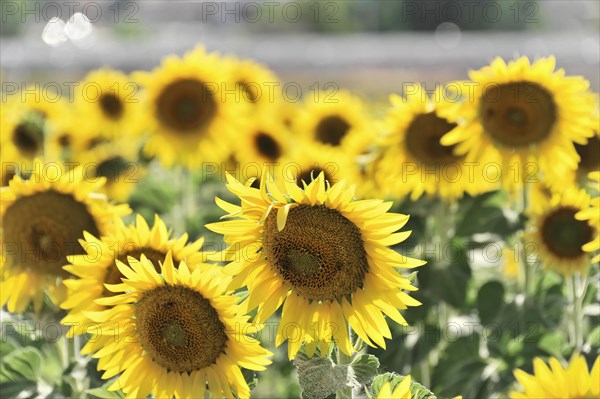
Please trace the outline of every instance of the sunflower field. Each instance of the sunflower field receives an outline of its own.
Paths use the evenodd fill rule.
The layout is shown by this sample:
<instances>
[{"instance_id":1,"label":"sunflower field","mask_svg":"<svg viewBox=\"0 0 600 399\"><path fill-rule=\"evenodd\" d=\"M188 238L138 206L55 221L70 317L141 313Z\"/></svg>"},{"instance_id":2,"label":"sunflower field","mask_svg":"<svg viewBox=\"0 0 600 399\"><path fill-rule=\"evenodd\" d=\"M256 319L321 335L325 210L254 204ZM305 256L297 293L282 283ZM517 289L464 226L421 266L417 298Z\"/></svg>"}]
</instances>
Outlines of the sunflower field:
<instances>
[{"instance_id":1,"label":"sunflower field","mask_svg":"<svg viewBox=\"0 0 600 399\"><path fill-rule=\"evenodd\" d=\"M597 77L571 73L554 54L491 57L432 87L413 79L376 96L336 84L323 85L297 98L284 89L300 85L279 75L275 66L203 43L201 37L182 52L164 52L158 62L145 68L122 68L98 64L67 76L56 67L55 77L33 78L15 85L9 73L2 70L0 232L1 241L0 294L2 337L0 344L0 398L301 398L308 399L559 398L600 399L600 114ZM90 17L78 12L67 24L49 21L41 38L56 49L91 30ZM352 29L351 10L367 7L363 1L343 8L344 16L338 30ZM52 90L47 79L71 83L69 92ZM3 6L3 20L16 9ZM20 27L7 17L6 30ZM316 23L316 32L334 28Z\"/></svg>"}]
</instances>

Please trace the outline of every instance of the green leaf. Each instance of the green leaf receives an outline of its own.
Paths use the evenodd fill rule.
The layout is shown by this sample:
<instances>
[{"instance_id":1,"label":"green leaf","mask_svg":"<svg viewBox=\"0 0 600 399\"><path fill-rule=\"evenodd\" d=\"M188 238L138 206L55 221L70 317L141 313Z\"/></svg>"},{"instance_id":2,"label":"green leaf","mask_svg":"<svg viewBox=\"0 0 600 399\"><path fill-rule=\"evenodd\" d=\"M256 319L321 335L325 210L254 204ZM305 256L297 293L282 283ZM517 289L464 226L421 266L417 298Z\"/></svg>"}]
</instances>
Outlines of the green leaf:
<instances>
[{"instance_id":1,"label":"green leaf","mask_svg":"<svg viewBox=\"0 0 600 399\"><path fill-rule=\"evenodd\" d=\"M354 378L361 384L366 384L370 382L375 375L377 375L378 369L380 365L379 359L373 355L365 354L357 357L351 362L350 367L351 370L354 374Z\"/></svg>"},{"instance_id":2,"label":"green leaf","mask_svg":"<svg viewBox=\"0 0 600 399\"><path fill-rule=\"evenodd\" d=\"M504 297L505 291L503 285L497 281L491 281L484 284L479 290L477 296L477 305L479 317L482 324L487 324L493 321L500 312L504 304Z\"/></svg>"},{"instance_id":3,"label":"green leaf","mask_svg":"<svg viewBox=\"0 0 600 399\"><path fill-rule=\"evenodd\" d=\"M375 377L371 386L372 396L376 398L380 391L382 387L386 382L390 381L390 385L392 392L396 386L402 382L407 376L398 375L394 373L385 373ZM436 398L435 394L425 387L413 379L411 381L411 399L434 399Z\"/></svg>"},{"instance_id":4,"label":"green leaf","mask_svg":"<svg viewBox=\"0 0 600 399\"><path fill-rule=\"evenodd\" d=\"M100 387L86 390L86 393L94 397L102 399L120 399L124 398L124 394L121 390L115 391L109 391L108 388L112 383L112 381Z\"/></svg>"},{"instance_id":5,"label":"green leaf","mask_svg":"<svg viewBox=\"0 0 600 399\"><path fill-rule=\"evenodd\" d=\"M330 358L308 358L304 353L299 353L294 360L294 364L297 366L300 385L303 390L302 397L308 399L322 399L335 394L339 391L349 388L360 388L363 384L367 384L377 373L379 362L375 356L371 355L362 355L358 357L349 365L335 365Z\"/></svg>"},{"instance_id":6,"label":"green leaf","mask_svg":"<svg viewBox=\"0 0 600 399\"><path fill-rule=\"evenodd\" d=\"M600 347L600 326L596 326L589 334L587 338L587 344L588 344L593 347L596 348Z\"/></svg>"},{"instance_id":7,"label":"green leaf","mask_svg":"<svg viewBox=\"0 0 600 399\"><path fill-rule=\"evenodd\" d=\"M27 347L12 352L5 356L0 363L0 382L17 381L36 381L40 372L42 361L42 357L40 353L37 349L31 347Z\"/></svg>"}]
</instances>

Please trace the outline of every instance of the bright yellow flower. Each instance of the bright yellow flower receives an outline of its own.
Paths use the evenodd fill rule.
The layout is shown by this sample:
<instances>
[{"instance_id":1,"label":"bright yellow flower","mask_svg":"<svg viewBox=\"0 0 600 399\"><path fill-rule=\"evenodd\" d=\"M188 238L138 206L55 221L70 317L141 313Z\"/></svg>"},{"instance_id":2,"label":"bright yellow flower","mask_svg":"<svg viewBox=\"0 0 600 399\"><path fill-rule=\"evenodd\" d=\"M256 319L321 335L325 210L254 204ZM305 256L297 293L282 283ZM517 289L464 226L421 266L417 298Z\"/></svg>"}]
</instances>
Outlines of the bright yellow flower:
<instances>
[{"instance_id":1,"label":"bright yellow flower","mask_svg":"<svg viewBox=\"0 0 600 399\"><path fill-rule=\"evenodd\" d=\"M391 386L391 382L387 381L381 388L377 396L377 399L411 399L411 376L409 375L404 378L399 384L398 383L392 392Z\"/></svg>"},{"instance_id":2,"label":"bright yellow flower","mask_svg":"<svg viewBox=\"0 0 600 399\"><path fill-rule=\"evenodd\" d=\"M97 236L109 234L124 215L130 212L127 205L114 206L108 203L103 195L94 194L104 183L104 179L99 179L93 182L83 180L83 172L80 168L68 172L59 164L44 164L35 160L31 177L25 181L16 175L10 182L9 187L3 187L0 203L0 214L2 218L2 256L1 273L2 285L0 305L7 305L9 312L23 312L32 300L37 311L42 306L45 289L48 289L52 299L58 303L63 300L64 292L63 279L68 278L69 274L61 268L67 261L66 256L84 253L77 241L86 232Z\"/></svg>"},{"instance_id":3,"label":"bright yellow flower","mask_svg":"<svg viewBox=\"0 0 600 399\"><path fill-rule=\"evenodd\" d=\"M180 237L171 237L164 222L156 215L151 230L142 215L137 215L135 224L127 226L121 223L115 231L108 235L98 238L89 233L84 233L84 239L79 240L83 253L68 257L69 264L63 268L78 278L67 280L63 283L68 287L68 299L61 304L62 308L69 310L69 314L63 319L63 324L71 326L70 334L84 334L89 326L90 318L85 314L90 311L98 311L106 308L93 302L104 296L112 296L111 292L105 288L105 284L119 284L124 277L116 266L116 261L127 262L128 257L133 257L137 259L143 254L156 265L165 258L166 254L171 251L176 263L185 260L189 268L194 269L202 264L203 260L200 251L204 240L199 239L192 243L187 245L189 235L185 234ZM90 346L102 347L103 342L99 342Z\"/></svg>"},{"instance_id":4,"label":"bright yellow flower","mask_svg":"<svg viewBox=\"0 0 600 399\"><path fill-rule=\"evenodd\" d=\"M534 371L533 376L519 369L515 370L514 374L522 389L510 393L511 399L537 399L541 398L554 399L584 399L600 397L600 357L597 357L592 369L590 372L583 356L578 354L573 356L568 366L564 368L556 358L550 358L549 365L539 358L534 359L533 367Z\"/></svg>"},{"instance_id":5,"label":"bright yellow flower","mask_svg":"<svg viewBox=\"0 0 600 399\"><path fill-rule=\"evenodd\" d=\"M588 221L589 224L593 226L596 232L600 232L600 171L590 173L589 177L592 182L591 185L596 194L590 201L591 205L588 209L584 209L577 213L575 217L579 220ZM585 251L592 254L596 253L596 256L592 259L592 263L600 262L600 252L600 236L598 233L593 239L585 244L582 248Z\"/></svg>"},{"instance_id":6,"label":"bright yellow flower","mask_svg":"<svg viewBox=\"0 0 600 399\"><path fill-rule=\"evenodd\" d=\"M554 196L544 207L535 207L530 210L531 219L528 224L527 239L529 243L533 243L539 260L545 268L555 270L566 276L576 272L586 273L590 265L590 256L581 248L588 242L598 240L598 231L597 226L593 225L590 220L579 220L576 216L579 212L588 210L590 206L590 199L588 194L583 190L568 188L560 195Z\"/></svg>"},{"instance_id":7,"label":"bright yellow flower","mask_svg":"<svg viewBox=\"0 0 600 399\"><path fill-rule=\"evenodd\" d=\"M430 98L421 86L415 86L415 90L403 98L394 94L390 98L392 106L386 117L383 142L383 152L375 170L375 177L380 187L386 188L384 193L399 198L410 195L414 201L424 194L431 196L438 196L446 200L453 201L462 197L465 192L473 195L494 189L493 184L485 179L482 168L465 163L465 155L454 155L454 146L445 146L440 143L440 139L457 125L439 114L439 109L447 106L446 101L439 92Z\"/></svg>"},{"instance_id":8,"label":"bright yellow flower","mask_svg":"<svg viewBox=\"0 0 600 399\"><path fill-rule=\"evenodd\" d=\"M490 65L469 74L472 82L457 85L464 96L464 101L452 105L442 112L444 117L459 125L440 140L445 145L456 145L456 154L466 154L467 161L502 165L503 185L511 191L522 186L523 182L533 181L541 172L545 178L561 180L566 170L576 170L578 159L573 143L583 144L587 138L592 136L595 122L594 113L597 106L592 94L587 91L590 83L581 77L566 77L563 69L555 70L555 57L542 58L531 64L526 56L514 61L507 62L497 57Z\"/></svg>"},{"instance_id":9,"label":"bright yellow flower","mask_svg":"<svg viewBox=\"0 0 600 399\"><path fill-rule=\"evenodd\" d=\"M393 203L375 199L354 201L354 188L342 181L329 186L322 173L302 189L293 182L285 181L285 194L264 175L259 189L248 187L228 176L228 189L241 199L241 207L217 199L218 205L236 219L207 225L210 230L224 234L224 242L231 246L212 258L231 262L224 269L224 273L233 275L232 288L248 286L249 295L246 303L249 311L258 307L255 322L262 323L283 305L282 317L277 334L276 346L288 340L288 357L293 358L304 341L308 356L313 355L318 347L325 353L333 339L344 353L351 354L354 350L348 335L348 324L367 345L385 347L385 338L392 338L384 314L401 325L407 323L398 310L421 304L404 292L416 290L396 268L410 268L422 265L422 261L406 257L387 247L404 241L411 232L396 232L409 220L407 215L387 213Z\"/></svg>"},{"instance_id":10,"label":"bright yellow flower","mask_svg":"<svg viewBox=\"0 0 600 399\"><path fill-rule=\"evenodd\" d=\"M244 126L241 120L244 114L236 111L240 106L233 101L225 101L227 95L223 91L227 85L232 85L231 80L223 61L218 55L206 53L201 47L183 57L169 56L163 59L161 66L150 72L138 72L134 76L144 88L140 105L146 110L145 128L150 134L144 150L150 155L156 155L164 165L169 166L176 164L196 169L203 162L220 162L228 155L229 136L237 131L236 125Z\"/></svg>"},{"instance_id":11,"label":"bright yellow flower","mask_svg":"<svg viewBox=\"0 0 600 399\"><path fill-rule=\"evenodd\" d=\"M245 334L256 332L257 328L248 323L248 316L244 316L236 296L225 294L227 280L222 279L217 267L211 266L190 270L183 260L176 269L170 252L162 263L154 264L143 255L139 261L130 257L127 265L119 261L115 264L125 277L122 283L108 286L115 295L97 300L97 304L109 306L107 310L90 313L92 320L99 324L90 341L101 337L129 337L124 339L113 339L92 356L100 359L99 368L106 371L101 378L107 379L120 374L109 390L122 389L127 398L146 398L151 392L155 398L202 398L208 389L211 397L248 398L250 391L241 371L241 367L253 370L264 370L271 362L271 353L260 346L259 341ZM90 353L89 343L81 352Z\"/></svg>"}]
</instances>

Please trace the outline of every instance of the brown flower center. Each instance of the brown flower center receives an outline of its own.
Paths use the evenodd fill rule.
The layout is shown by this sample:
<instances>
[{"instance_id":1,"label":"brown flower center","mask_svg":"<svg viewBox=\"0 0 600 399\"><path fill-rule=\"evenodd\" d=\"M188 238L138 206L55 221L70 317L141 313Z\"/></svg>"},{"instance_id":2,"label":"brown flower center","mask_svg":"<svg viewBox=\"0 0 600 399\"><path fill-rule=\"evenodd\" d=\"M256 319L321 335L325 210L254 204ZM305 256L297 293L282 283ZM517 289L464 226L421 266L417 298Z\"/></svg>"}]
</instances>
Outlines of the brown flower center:
<instances>
[{"instance_id":1,"label":"brown flower center","mask_svg":"<svg viewBox=\"0 0 600 399\"><path fill-rule=\"evenodd\" d=\"M239 81L238 84L241 89L242 93L243 99L248 101L252 103L256 103L258 100L258 96L255 92L253 88L248 82L244 81Z\"/></svg>"},{"instance_id":2,"label":"brown flower center","mask_svg":"<svg viewBox=\"0 0 600 399\"><path fill-rule=\"evenodd\" d=\"M334 146L339 146L341 142L348 132L350 128L350 124L339 116L335 115L326 117L320 121L316 128L316 139L322 143Z\"/></svg>"},{"instance_id":3,"label":"brown flower center","mask_svg":"<svg viewBox=\"0 0 600 399\"><path fill-rule=\"evenodd\" d=\"M100 96L99 103L102 111L106 117L113 120L117 120L121 118L124 112L124 105L121 99L116 95L112 93L105 93Z\"/></svg>"},{"instance_id":4,"label":"brown flower center","mask_svg":"<svg viewBox=\"0 0 600 399\"><path fill-rule=\"evenodd\" d=\"M217 110L217 101L214 95L207 85L201 81L193 79L181 79L171 83L164 88L157 100L157 116L160 121L169 128L182 133L190 133L204 128L209 125L216 114Z\"/></svg>"},{"instance_id":5,"label":"brown flower center","mask_svg":"<svg viewBox=\"0 0 600 399\"><path fill-rule=\"evenodd\" d=\"M523 81L521 82L506 83L492 86L485 91L480 101L480 116L484 129L494 140L508 147L521 147L542 142L550 135L557 118L557 108L552 96L546 89L535 83Z\"/></svg>"},{"instance_id":6,"label":"brown flower center","mask_svg":"<svg viewBox=\"0 0 600 399\"><path fill-rule=\"evenodd\" d=\"M272 161L277 160L281 155L281 148L278 142L269 134L263 132L259 132L255 137L255 144L256 148L260 154Z\"/></svg>"},{"instance_id":7,"label":"brown flower center","mask_svg":"<svg viewBox=\"0 0 600 399\"><path fill-rule=\"evenodd\" d=\"M585 171L591 171L600 169L600 137L596 134L584 145L574 144L577 152L581 158L579 165L579 167Z\"/></svg>"},{"instance_id":8,"label":"brown flower center","mask_svg":"<svg viewBox=\"0 0 600 399\"><path fill-rule=\"evenodd\" d=\"M103 161L97 166L96 171L96 176L101 177L106 177L108 182L111 183L118 182L120 177L128 171L130 167L130 163L121 156L116 156Z\"/></svg>"},{"instance_id":9,"label":"brown flower center","mask_svg":"<svg viewBox=\"0 0 600 399\"><path fill-rule=\"evenodd\" d=\"M137 304L136 313L136 327L142 347L146 350L153 361L168 370L183 373L189 373L207 367L214 363L225 350L228 338L225 332L225 327L211 303L198 292L184 286L161 286L145 293Z\"/></svg>"},{"instance_id":10,"label":"brown flower center","mask_svg":"<svg viewBox=\"0 0 600 399\"><path fill-rule=\"evenodd\" d=\"M7 249L6 254L12 264L17 267L31 270L41 273L65 277L70 275L61 267L68 263L65 256L85 253L77 241L83 236L83 231L87 231L96 236L100 235L94 217L89 212L85 204L79 202L70 195L56 192L51 190L19 198L7 208L3 220L4 245Z\"/></svg>"},{"instance_id":11,"label":"brown flower center","mask_svg":"<svg viewBox=\"0 0 600 399\"><path fill-rule=\"evenodd\" d=\"M545 217L541 229L541 235L544 242L550 251L556 256L562 258L577 258L581 256L585 253L581 247L592 239L594 232L592 227L585 221L581 221L574 218L579 209L572 207L562 207L555 210Z\"/></svg>"},{"instance_id":12,"label":"brown flower center","mask_svg":"<svg viewBox=\"0 0 600 399\"><path fill-rule=\"evenodd\" d=\"M290 210L285 227L282 231L277 231L276 212L271 212L266 219L264 227L264 246L265 254L272 268L287 282L292 286L293 291L307 299L317 301L334 300L351 294L358 288L362 286L365 276L369 269L366 253L359 228L346 218L339 211L322 206L298 205Z\"/></svg>"},{"instance_id":13,"label":"brown flower center","mask_svg":"<svg viewBox=\"0 0 600 399\"><path fill-rule=\"evenodd\" d=\"M421 162L429 164L440 165L444 165L458 161L463 157L452 154L455 146L445 146L440 143L440 139L457 125L449 122L444 118L437 116L435 112L416 115L408 127L406 134L405 141L406 146L411 155Z\"/></svg>"},{"instance_id":14,"label":"brown flower center","mask_svg":"<svg viewBox=\"0 0 600 399\"><path fill-rule=\"evenodd\" d=\"M13 132L12 139L13 144L15 145L20 152L27 156L32 157L41 152L43 148L44 132L38 124L31 121L24 121L16 126Z\"/></svg>"}]
</instances>

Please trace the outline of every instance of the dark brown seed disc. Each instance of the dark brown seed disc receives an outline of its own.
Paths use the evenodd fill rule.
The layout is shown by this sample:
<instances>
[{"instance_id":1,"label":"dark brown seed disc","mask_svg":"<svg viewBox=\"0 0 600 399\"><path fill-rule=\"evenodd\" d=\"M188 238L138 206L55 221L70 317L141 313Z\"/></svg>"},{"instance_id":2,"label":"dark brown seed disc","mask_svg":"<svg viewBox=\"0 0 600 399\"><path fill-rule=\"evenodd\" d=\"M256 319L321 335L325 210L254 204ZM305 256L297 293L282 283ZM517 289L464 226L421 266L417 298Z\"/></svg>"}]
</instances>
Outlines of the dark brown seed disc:
<instances>
[{"instance_id":1,"label":"dark brown seed disc","mask_svg":"<svg viewBox=\"0 0 600 399\"><path fill-rule=\"evenodd\" d=\"M576 220L575 215L579 210L572 207L562 207L557 209L545 217L541 227L541 235L544 242L550 251L556 256L562 258L577 258L585 253L581 247L592 239L594 232L591 226L586 221Z\"/></svg>"},{"instance_id":2,"label":"dark brown seed disc","mask_svg":"<svg viewBox=\"0 0 600 399\"><path fill-rule=\"evenodd\" d=\"M346 136L350 128L350 124L339 116L335 115L326 117L319 122L316 128L316 139L322 143L335 146L339 146L344 137Z\"/></svg>"},{"instance_id":3,"label":"dark brown seed disc","mask_svg":"<svg viewBox=\"0 0 600 399\"><path fill-rule=\"evenodd\" d=\"M204 82L193 79L182 79L173 82L166 86L160 94L157 100L156 107L158 119L166 126L176 131L184 133L188 133L197 131L209 125L217 112L217 101L209 88Z\"/></svg>"},{"instance_id":4,"label":"dark brown seed disc","mask_svg":"<svg viewBox=\"0 0 600 399\"><path fill-rule=\"evenodd\" d=\"M272 268L293 287L293 291L308 299L317 301L334 300L351 294L358 288L362 286L365 276L369 269L366 253L359 228L338 211L324 206L298 205L290 210L285 227L282 231L277 231L276 212L271 212L266 219L264 227L264 248L267 259Z\"/></svg>"},{"instance_id":5,"label":"dark brown seed disc","mask_svg":"<svg viewBox=\"0 0 600 399\"><path fill-rule=\"evenodd\" d=\"M462 158L453 154L454 146L444 146L439 142L443 136L454 128L456 124L448 122L447 120L438 116L433 112L418 115L413 119L408 128L406 134L405 141L407 149L411 155L421 162L433 165L446 165L450 163L456 162Z\"/></svg>"}]
</instances>

